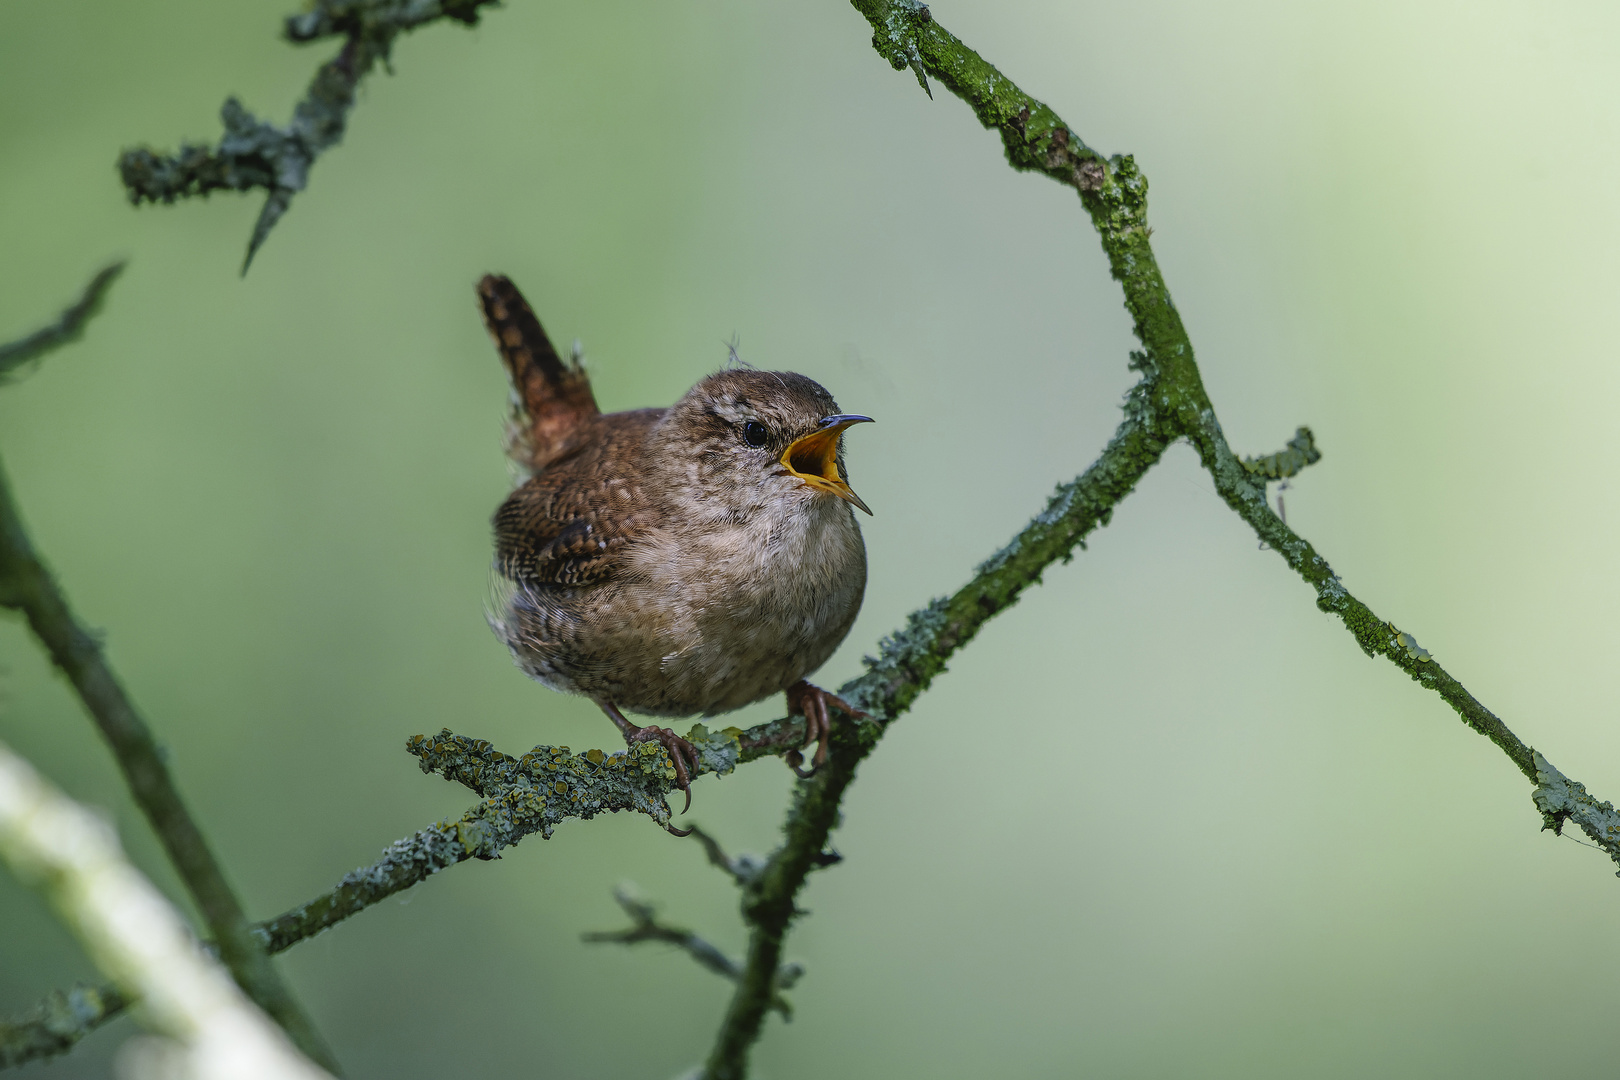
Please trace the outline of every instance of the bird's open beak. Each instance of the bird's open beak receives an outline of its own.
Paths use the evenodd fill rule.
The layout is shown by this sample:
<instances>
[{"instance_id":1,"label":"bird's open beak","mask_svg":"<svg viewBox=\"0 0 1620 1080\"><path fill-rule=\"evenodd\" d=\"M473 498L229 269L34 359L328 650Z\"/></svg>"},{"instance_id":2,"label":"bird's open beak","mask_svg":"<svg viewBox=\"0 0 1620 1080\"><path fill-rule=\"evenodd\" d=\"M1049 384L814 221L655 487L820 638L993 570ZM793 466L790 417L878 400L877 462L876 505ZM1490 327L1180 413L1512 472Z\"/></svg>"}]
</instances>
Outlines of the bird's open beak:
<instances>
[{"instance_id":1,"label":"bird's open beak","mask_svg":"<svg viewBox=\"0 0 1620 1080\"><path fill-rule=\"evenodd\" d=\"M842 478L837 465L838 441L844 430L855 424L873 421L870 417L852 414L835 414L823 418L818 429L792 443L783 453L780 462L790 473L809 486L835 495L871 515L871 511Z\"/></svg>"}]
</instances>

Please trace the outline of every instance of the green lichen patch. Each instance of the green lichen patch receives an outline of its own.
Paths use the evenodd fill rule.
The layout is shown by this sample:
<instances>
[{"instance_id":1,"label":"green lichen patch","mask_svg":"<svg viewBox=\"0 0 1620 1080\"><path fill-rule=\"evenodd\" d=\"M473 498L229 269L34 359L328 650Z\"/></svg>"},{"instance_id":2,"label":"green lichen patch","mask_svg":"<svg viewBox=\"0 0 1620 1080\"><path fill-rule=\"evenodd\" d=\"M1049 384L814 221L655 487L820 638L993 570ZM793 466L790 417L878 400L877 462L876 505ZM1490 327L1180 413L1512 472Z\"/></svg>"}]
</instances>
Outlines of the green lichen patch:
<instances>
[{"instance_id":1,"label":"green lichen patch","mask_svg":"<svg viewBox=\"0 0 1620 1080\"><path fill-rule=\"evenodd\" d=\"M1620 814L1610 802L1598 800L1588 793L1584 785L1565 776L1555 768L1538 752L1533 752L1536 779L1533 800L1544 821L1543 828L1560 836L1566 822L1574 821L1589 838L1610 856L1613 861L1620 865Z\"/></svg>"},{"instance_id":2,"label":"green lichen patch","mask_svg":"<svg viewBox=\"0 0 1620 1080\"><path fill-rule=\"evenodd\" d=\"M1430 653L1417 644L1416 640L1412 635L1403 632L1396 634L1396 644L1403 649L1407 658L1422 663L1429 663L1433 658Z\"/></svg>"},{"instance_id":3,"label":"green lichen patch","mask_svg":"<svg viewBox=\"0 0 1620 1080\"><path fill-rule=\"evenodd\" d=\"M1268 480L1288 479L1321 459L1321 452L1315 445L1313 433L1309 427L1301 426L1282 451L1260 457L1247 457L1243 459L1243 468L1252 474L1263 477Z\"/></svg>"},{"instance_id":4,"label":"green lichen patch","mask_svg":"<svg viewBox=\"0 0 1620 1080\"><path fill-rule=\"evenodd\" d=\"M456 824L458 840L470 856L487 858L533 832L549 838L556 825L569 818L589 819L599 813L626 810L645 814L661 825L668 825L672 815L667 800L677 776L673 761L661 743L641 742L611 753L595 748L574 754L565 746L538 745L518 758L497 751L488 741L456 735L447 729L434 736L416 735L406 744L425 772L434 772L473 790L484 799ZM712 734L700 724L692 729L691 740L699 751L699 773L729 773L741 759L741 730L732 727Z\"/></svg>"},{"instance_id":5,"label":"green lichen patch","mask_svg":"<svg viewBox=\"0 0 1620 1080\"><path fill-rule=\"evenodd\" d=\"M732 726L711 733L703 723L695 723L685 737L698 750L699 773L712 773L716 775L726 775L732 772L741 759L743 730Z\"/></svg>"}]
</instances>

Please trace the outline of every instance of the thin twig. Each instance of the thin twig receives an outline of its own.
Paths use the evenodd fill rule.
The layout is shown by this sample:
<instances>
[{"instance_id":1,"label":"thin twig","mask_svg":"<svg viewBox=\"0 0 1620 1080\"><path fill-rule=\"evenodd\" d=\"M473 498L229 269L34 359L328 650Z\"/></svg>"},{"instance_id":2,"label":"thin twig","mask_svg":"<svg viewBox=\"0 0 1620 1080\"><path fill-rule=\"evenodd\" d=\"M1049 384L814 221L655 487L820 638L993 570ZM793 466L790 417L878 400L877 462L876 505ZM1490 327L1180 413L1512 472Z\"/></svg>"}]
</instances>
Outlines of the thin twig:
<instances>
[{"instance_id":1,"label":"thin twig","mask_svg":"<svg viewBox=\"0 0 1620 1080\"><path fill-rule=\"evenodd\" d=\"M746 886L756 879L765 864L756 856L744 854L734 858L727 856L717 839L697 825L692 825L689 834L702 845L709 863L727 874L740 886Z\"/></svg>"},{"instance_id":2,"label":"thin twig","mask_svg":"<svg viewBox=\"0 0 1620 1080\"><path fill-rule=\"evenodd\" d=\"M253 229L241 272L245 274L254 256L297 193L307 186L309 169L323 152L341 141L360 84L379 61L386 67L397 36L442 18L473 25L479 20L479 8L496 0L315 0L311 10L287 17L283 36L298 45L332 37L345 38L338 54L319 69L285 129L258 119L233 96L220 109L225 133L216 148L185 142L176 154L164 154L143 146L122 152L117 166L131 202L172 202L221 190L242 191L264 189L267 198Z\"/></svg>"},{"instance_id":3,"label":"thin twig","mask_svg":"<svg viewBox=\"0 0 1620 1080\"><path fill-rule=\"evenodd\" d=\"M0 465L0 606L22 611L36 637L71 684L111 748L135 800L156 833L203 916L219 948L221 959L251 999L287 1030L304 1052L335 1074L337 1067L330 1053L251 933L242 907L174 785L154 737L103 656L100 641L74 617L66 597L34 549L13 500L3 469ZM105 284L86 306L86 312L92 312ZM73 327L75 334L83 329L84 313ZM72 322L66 314L58 325ZM64 334L54 344L72 339Z\"/></svg>"},{"instance_id":4,"label":"thin twig","mask_svg":"<svg viewBox=\"0 0 1620 1080\"><path fill-rule=\"evenodd\" d=\"M62 312L56 320L32 334L16 341L0 345L0 383L14 378L22 367L54 349L79 339L90 319L98 314L111 287L126 266L124 260L109 264L98 271L81 293L80 298Z\"/></svg>"},{"instance_id":5,"label":"thin twig","mask_svg":"<svg viewBox=\"0 0 1620 1080\"><path fill-rule=\"evenodd\" d=\"M632 926L623 930L588 932L582 935L582 940L593 943L634 944L647 941L656 941L674 945L687 953L701 966L735 982L741 976L742 966L693 931L657 922L655 905L638 897L625 885L614 890L614 898L632 921ZM805 972L801 964L789 963L778 970L770 1006L786 1020L792 1019L792 1005L779 992L791 988Z\"/></svg>"}]
</instances>

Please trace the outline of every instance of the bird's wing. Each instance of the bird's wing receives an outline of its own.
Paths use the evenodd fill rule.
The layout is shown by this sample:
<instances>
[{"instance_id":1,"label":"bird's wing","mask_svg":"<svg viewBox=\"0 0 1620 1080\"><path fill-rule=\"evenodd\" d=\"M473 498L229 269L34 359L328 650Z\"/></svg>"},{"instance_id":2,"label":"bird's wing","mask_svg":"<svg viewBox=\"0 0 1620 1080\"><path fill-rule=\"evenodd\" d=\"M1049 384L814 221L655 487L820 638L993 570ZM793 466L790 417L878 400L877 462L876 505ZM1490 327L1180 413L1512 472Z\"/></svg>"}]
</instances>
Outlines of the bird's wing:
<instances>
[{"instance_id":1,"label":"bird's wing","mask_svg":"<svg viewBox=\"0 0 1620 1080\"><path fill-rule=\"evenodd\" d=\"M505 276L487 275L479 282L478 291L483 317L510 377L518 408L514 424L513 452L528 469L537 470L577 449L582 431L600 414L587 376L577 361L565 362L558 354L534 312L515 285Z\"/></svg>"},{"instance_id":2,"label":"bird's wing","mask_svg":"<svg viewBox=\"0 0 1620 1080\"><path fill-rule=\"evenodd\" d=\"M638 450L647 430L662 413L660 409L601 416L585 426L586 444L580 451L554 463L513 492L494 515L495 570L517 584L580 586L605 582L620 568L625 551L646 531L655 514L650 494L641 486L638 467L642 461Z\"/></svg>"},{"instance_id":3,"label":"bird's wing","mask_svg":"<svg viewBox=\"0 0 1620 1080\"><path fill-rule=\"evenodd\" d=\"M496 539L496 568L501 575L517 583L575 586L599 583L611 574L628 538L602 528L587 517L559 514L551 494L531 483L513 494L499 509L494 520Z\"/></svg>"}]
</instances>

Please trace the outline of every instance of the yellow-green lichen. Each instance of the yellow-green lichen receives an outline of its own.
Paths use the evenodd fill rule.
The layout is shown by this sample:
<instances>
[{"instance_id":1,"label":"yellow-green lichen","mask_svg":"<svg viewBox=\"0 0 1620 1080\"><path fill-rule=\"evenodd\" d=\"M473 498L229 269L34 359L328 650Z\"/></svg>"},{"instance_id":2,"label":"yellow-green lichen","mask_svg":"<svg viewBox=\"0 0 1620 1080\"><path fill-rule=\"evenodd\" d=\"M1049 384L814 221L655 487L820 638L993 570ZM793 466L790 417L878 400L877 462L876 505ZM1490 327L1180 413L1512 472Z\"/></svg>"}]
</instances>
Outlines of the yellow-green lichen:
<instances>
[{"instance_id":1,"label":"yellow-green lichen","mask_svg":"<svg viewBox=\"0 0 1620 1080\"><path fill-rule=\"evenodd\" d=\"M1294 476L1306 467L1319 461L1322 455L1314 442L1314 436L1309 427L1301 426L1282 451L1259 457L1247 457L1242 460L1243 468L1250 473L1271 480L1280 480Z\"/></svg>"},{"instance_id":2,"label":"yellow-green lichen","mask_svg":"<svg viewBox=\"0 0 1620 1080\"><path fill-rule=\"evenodd\" d=\"M1385 624L1393 636L1390 643L1391 647L1401 650L1408 659L1423 663L1429 663L1432 659L1432 655L1420 646L1412 635L1398 630L1393 624Z\"/></svg>"}]
</instances>

